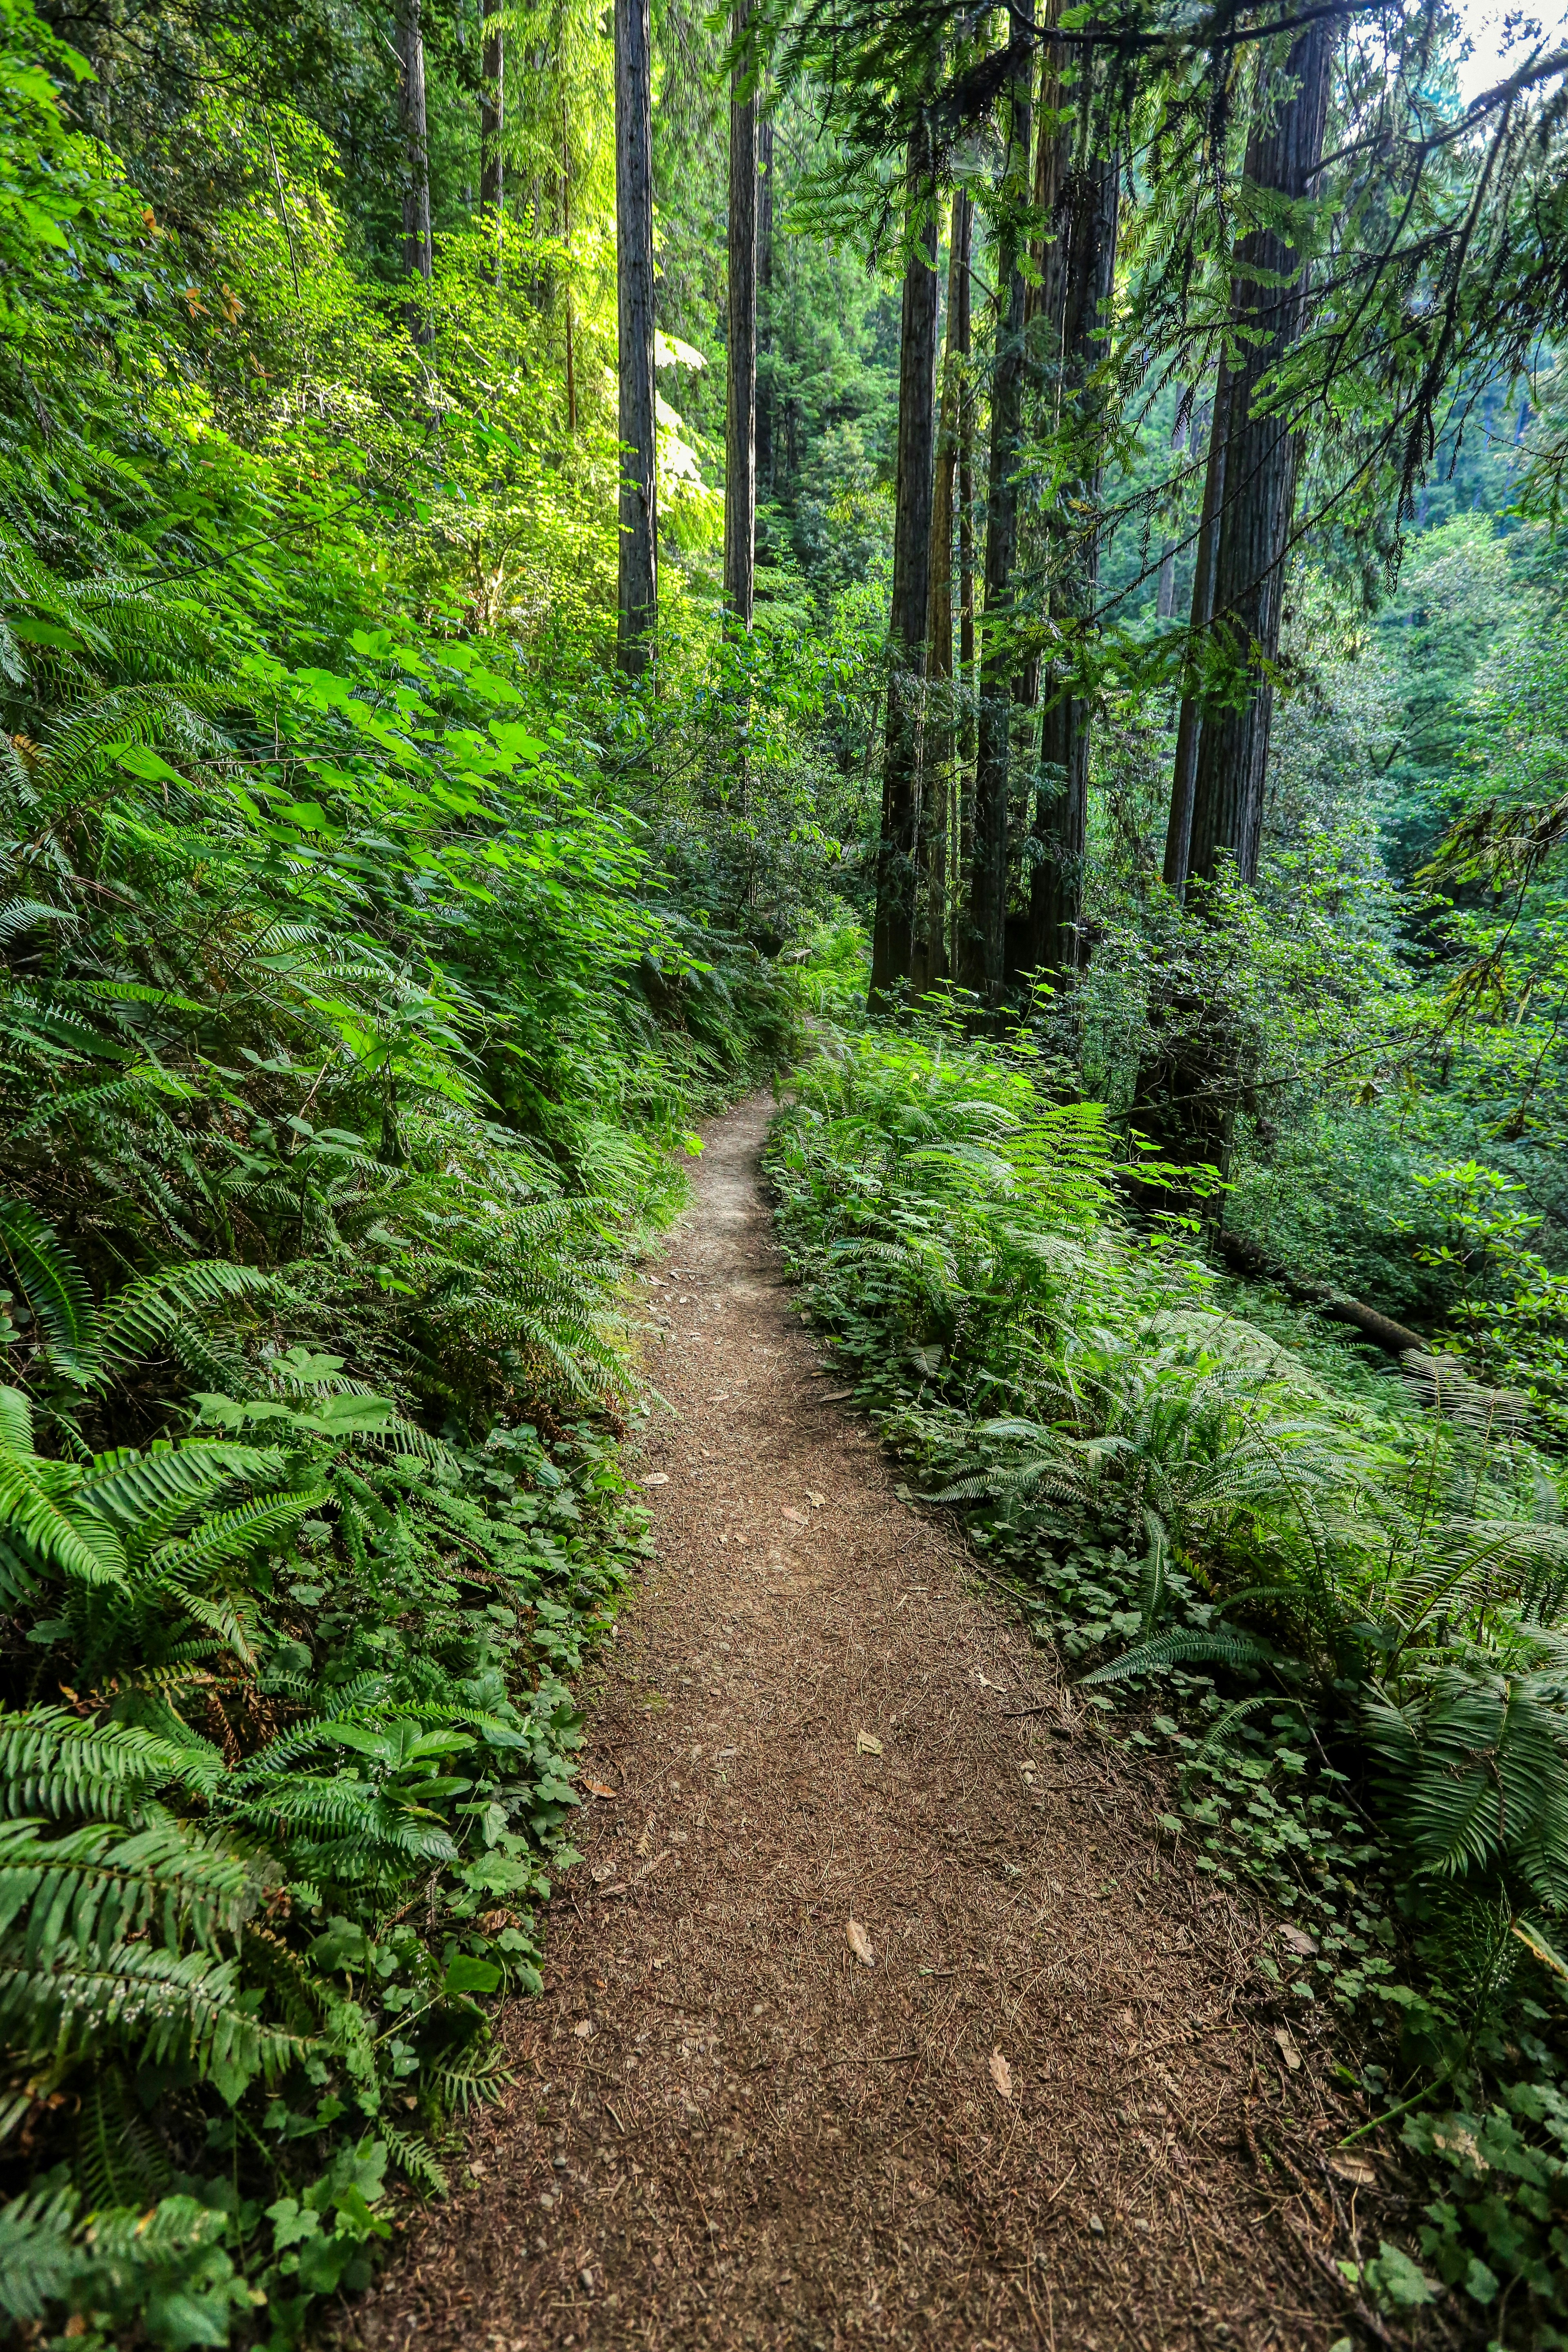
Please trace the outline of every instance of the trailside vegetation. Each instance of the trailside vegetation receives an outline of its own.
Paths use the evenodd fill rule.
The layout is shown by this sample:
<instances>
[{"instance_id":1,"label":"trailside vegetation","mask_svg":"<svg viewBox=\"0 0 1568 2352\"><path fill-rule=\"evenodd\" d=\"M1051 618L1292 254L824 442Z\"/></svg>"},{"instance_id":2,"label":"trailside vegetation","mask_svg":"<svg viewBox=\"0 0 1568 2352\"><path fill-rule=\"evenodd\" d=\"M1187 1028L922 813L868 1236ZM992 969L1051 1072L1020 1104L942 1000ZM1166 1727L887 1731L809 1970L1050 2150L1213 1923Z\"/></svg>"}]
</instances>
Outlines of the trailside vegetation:
<instances>
[{"instance_id":1,"label":"trailside vegetation","mask_svg":"<svg viewBox=\"0 0 1568 2352\"><path fill-rule=\"evenodd\" d=\"M1084 1679L1083 1705L1169 1771L1168 1836L1287 1914L1275 2021L1346 2009L1347 2139L1429 2168L1348 2282L1374 2326L1564 2342L1563 1465L1568 1430L1565 401L1567 52L1511 17L1484 70L1444 1L947 9L909 0L402 3L389 18L347 0L0 0L0 2312L29 2341L293 2344L443 2180L466 2108L497 2084L489 2002L537 1981L540 1904L571 1853L573 1681L644 1541L617 1447L640 1396L625 1266L678 1204L700 1111L819 1044L775 1149L789 1241L867 1397Z\"/></svg>"},{"instance_id":2,"label":"trailside vegetation","mask_svg":"<svg viewBox=\"0 0 1568 2352\"><path fill-rule=\"evenodd\" d=\"M581 27L540 136L559 175L556 216L452 223L440 162L452 89L433 58L402 130L422 157L410 266L374 264L398 215L354 206L332 140L279 85L266 26L154 24L159 70L138 80L136 27L103 20L83 57L11 0L0 14L0 2312L25 2341L292 2344L324 2301L363 2286L411 2198L442 2192L464 2116L503 2080L489 2017L498 1996L539 1988L540 1906L571 1854L576 1669L602 1639L645 1536L616 1446L637 1390L625 1264L679 1205L696 1116L789 1050L792 993L744 927L793 919L827 852L803 843L783 910L742 880L726 811L692 784L646 781L669 758L658 707L616 688L615 429L605 124L563 100L599 64ZM714 505L669 411L670 508L701 554ZM827 682L800 665L793 720L762 730L762 774L793 723L807 763ZM706 663L697 592L684 655L689 701ZM395 194L406 159L394 141L380 189Z\"/></svg>"},{"instance_id":3,"label":"trailside vegetation","mask_svg":"<svg viewBox=\"0 0 1568 2352\"><path fill-rule=\"evenodd\" d=\"M1532 1439L1521 1399L1483 1384L1449 1353L1406 1355L1404 1381L1370 1379L1345 1348L1265 1329L1238 1311L1174 1220L1140 1231L1119 1210L1116 1141L1099 1106L1052 1099L1027 1039L1005 1052L933 1022L909 1034L845 1032L805 1069L770 1147L784 1243L837 1360L921 1482L913 1500L958 1513L981 1557L1069 1671L1066 1706L1142 1755L1167 1787L1162 1832L1187 1866L1265 1899L1279 1924L1253 1990L1257 2011L1294 2058L1298 2035L1332 2063L1323 2191L1360 2197L1362 2255L1345 2283L1391 2318L1410 2322L1432 2305L1478 2333L1510 2307L1521 2342L1563 2343L1568 2280L1557 2213L1568 2171L1568 2064L1562 1917L1568 1894L1568 1695L1562 1681L1568 1567L1558 1467Z\"/></svg>"}]
</instances>

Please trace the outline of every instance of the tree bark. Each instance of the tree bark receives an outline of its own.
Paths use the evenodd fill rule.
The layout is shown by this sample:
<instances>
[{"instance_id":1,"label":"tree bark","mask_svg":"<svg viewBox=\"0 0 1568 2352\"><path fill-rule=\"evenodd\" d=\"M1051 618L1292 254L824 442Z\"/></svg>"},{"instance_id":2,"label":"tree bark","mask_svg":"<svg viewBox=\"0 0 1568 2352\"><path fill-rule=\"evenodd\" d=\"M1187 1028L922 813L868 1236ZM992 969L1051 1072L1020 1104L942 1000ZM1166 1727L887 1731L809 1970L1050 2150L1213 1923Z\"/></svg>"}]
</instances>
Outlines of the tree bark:
<instances>
[{"instance_id":1,"label":"tree bark","mask_svg":"<svg viewBox=\"0 0 1568 2352\"><path fill-rule=\"evenodd\" d=\"M1059 176L1054 264L1046 279L1052 303L1047 320L1057 429L1077 436L1086 462L1050 519L1062 552L1052 591L1053 615L1068 638L1081 637L1092 609L1100 558L1096 511L1103 478L1100 440L1101 398L1090 388L1108 330L1120 213L1121 156L1088 153ZM1034 969L1059 978L1078 968L1088 815L1089 705L1059 671L1046 687L1030 891L1029 960Z\"/></svg>"},{"instance_id":2,"label":"tree bark","mask_svg":"<svg viewBox=\"0 0 1568 2352\"><path fill-rule=\"evenodd\" d=\"M404 152L403 226L403 260L405 274L430 283L433 268L425 63L421 18L421 0L398 0L396 25L399 125ZM409 330L416 342L428 341L430 330L423 305L413 301L406 307Z\"/></svg>"},{"instance_id":3,"label":"tree bark","mask_svg":"<svg viewBox=\"0 0 1568 2352\"><path fill-rule=\"evenodd\" d=\"M1402 1357L1412 1350L1426 1355L1432 1348L1431 1340L1352 1296L1339 1293L1327 1284L1298 1276L1246 1239L1221 1231L1211 1236L1211 1244L1235 1273L1250 1281L1269 1283L1329 1318L1347 1325L1390 1354Z\"/></svg>"},{"instance_id":4,"label":"tree bark","mask_svg":"<svg viewBox=\"0 0 1568 2352\"><path fill-rule=\"evenodd\" d=\"M945 346L935 461L931 541L927 675L931 692L928 720L929 815L922 805L922 827L926 835L927 891L923 982L928 985L950 976L949 900L953 862L952 827L957 738L953 696L953 522L964 369L970 348L973 201L962 190L953 195L951 215Z\"/></svg>"},{"instance_id":5,"label":"tree bark","mask_svg":"<svg viewBox=\"0 0 1568 2352\"><path fill-rule=\"evenodd\" d=\"M1277 226L1250 229L1237 249L1231 308L1233 359L1210 636L1239 663L1246 698L1218 703L1204 712L1198 747L1188 877L1211 886L1226 859L1246 886L1256 882L1272 698L1269 667L1278 654L1285 555L1293 511L1300 441L1285 414L1256 407L1266 378L1293 347L1304 319L1308 270L1302 256ZM1296 90L1249 141L1244 175L1257 189L1296 203L1307 197L1321 161L1336 19L1323 16L1302 27L1290 47L1285 69Z\"/></svg>"},{"instance_id":6,"label":"tree bark","mask_svg":"<svg viewBox=\"0 0 1568 2352\"><path fill-rule=\"evenodd\" d=\"M567 263L567 273L564 283L564 347L567 436L574 439L577 427L577 405L574 359L574 323L573 286L570 272L573 228L571 154L566 101L563 92L562 99L562 164L561 202L563 243Z\"/></svg>"},{"instance_id":7,"label":"tree bark","mask_svg":"<svg viewBox=\"0 0 1568 2352\"><path fill-rule=\"evenodd\" d=\"M657 511L654 327L653 186L651 148L651 48L649 0L615 0L618 373L618 426L621 447L617 651L620 667L629 677L640 676L648 663L657 619Z\"/></svg>"},{"instance_id":8,"label":"tree bark","mask_svg":"<svg viewBox=\"0 0 1568 2352\"><path fill-rule=\"evenodd\" d=\"M744 68L738 66L732 79L730 125L728 256L728 366L724 532L724 600L731 623L745 633L752 627L754 598L757 335L757 112L754 94L746 94ZM744 33L747 11L743 1L733 20L737 41Z\"/></svg>"},{"instance_id":9,"label":"tree bark","mask_svg":"<svg viewBox=\"0 0 1568 2352\"><path fill-rule=\"evenodd\" d=\"M1019 215L1029 196L1032 57L1024 48L1010 76L1009 131L997 250L998 320L991 399L992 426L987 491L983 654L980 667L973 856L962 971L965 983L991 1012L1000 1007L1005 980L1008 827L1014 684L1018 665L1013 624L1025 364L1026 283Z\"/></svg>"},{"instance_id":10,"label":"tree bark","mask_svg":"<svg viewBox=\"0 0 1568 2352\"><path fill-rule=\"evenodd\" d=\"M774 125L771 112L760 115L757 127L758 173L757 218L758 360L773 351L772 327ZM756 435L756 471L759 480L765 476L771 490L773 479L773 427L772 387L759 366Z\"/></svg>"},{"instance_id":11,"label":"tree bark","mask_svg":"<svg viewBox=\"0 0 1568 2352\"><path fill-rule=\"evenodd\" d=\"M922 121L910 142L907 167L908 226L913 240L903 289L889 672L870 994L872 1009L890 1010L912 971L921 710L927 637L933 476L938 307L937 235L932 154L929 128Z\"/></svg>"},{"instance_id":12,"label":"tree bark","mask_svg":"<svg viewBox=\"0 0 1568 2352\"><path fill-rule=\"evenodd\" d=\"M1175 576L1178 541L1169 538L1163 544L1157 582L1156 617L1162 621L1173 618L1175 609ZM1186 401L1179 394L1169 446L1173 457L1180 461L1188 439L1189 424ZM1179 522L1180 491L1178 491L1178 528Z\"/></svg>"},{"instance_id":13,"label":"tree bark","mask_svg":"<svg viewBox=\"0 0 1568 2352\"><path fill-rule=\"evenodd\" d=\"M1215 565L1220 520L1224 506L1230 392L1229 371L1222 356L1215 393L1189 617L1189 641L1196 652L1213 617ZM1181 703L1173 775L1172 795L1163 872L1164 883L1178 898L1184 896L1188 876L1195 782L1202 717L1194 679Z\"/></svg>"},{"instance_id":14,"label":"tree bark","mask_svg":"<svg viewBox=\"0 0 1568 2352\"><path fill-rule=\"evenodd\" d=\"M485 0L482 27L480 106L480 172L479 198L481 209L492 217L494 226L497 284L501 283L503 257L503 171L502 139L504 125L504 32L499 0Z\"/></svg>"},{"instance_id":15,"label":"tree bark","mask_svg":"<svg viewBox=\"0 0 1568 2352\"><path fill-rule=\"evenodd\" d=\"M967 369L961 378L958 405L957 493L958 497L959 622L958 821L957 825L958 868L951 895L949 970L955 974L962 970L968 894L973 872L975 832L976 677L974 487L974 388ZM972 281L966 274L965 300L972 306Z\"/></svg>"}]
</instances>

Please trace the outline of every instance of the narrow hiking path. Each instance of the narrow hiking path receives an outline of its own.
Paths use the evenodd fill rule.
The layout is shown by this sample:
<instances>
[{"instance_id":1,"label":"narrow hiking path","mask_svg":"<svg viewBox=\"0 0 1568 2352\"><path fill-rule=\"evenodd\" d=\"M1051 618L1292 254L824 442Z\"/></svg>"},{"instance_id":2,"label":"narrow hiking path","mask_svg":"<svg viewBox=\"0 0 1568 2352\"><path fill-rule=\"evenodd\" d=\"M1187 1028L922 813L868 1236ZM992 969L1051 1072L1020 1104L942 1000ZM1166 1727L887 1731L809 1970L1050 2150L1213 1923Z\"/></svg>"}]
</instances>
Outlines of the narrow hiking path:
<instances>
[{"instance_id":1,"label":"narrow hiking path","mask_svg":"<svg viewBox=\"0 0 1568 2352\"><path fill-rule=\"evenodd\" d=\"M1259 1923L1159 1854L1152 1791L1104 1746L1023 1632L984 1596L957 1543L897 1500L878 1445L838 1397L784 1285L756 1164L771 1105L755 1098L710 1128L688 1215L651 1295L664 1339L651 1369L668 1403L647 1449L658 1556L588 1695L587 1774L616 1795L588 1799L579 1838L586 1857L550 1909L545 1995L509 2013L515 2088L475 2126L469 2187L420 2222L409 2250L353 2323L364 2345L539 2352L547 2346L964 2347L1323 2347L1340 2329L1322 2274L1330 2207L1316 2181L1305 2195L1267 2151L1291 2147L1303 2189L1325 2138L1309 2073L1292 2080L1293 2120L1275 2048L1239 2000ZM865 1931L872 1965L851 1949L848 1922Z\"/></svg>"}]
</instances>

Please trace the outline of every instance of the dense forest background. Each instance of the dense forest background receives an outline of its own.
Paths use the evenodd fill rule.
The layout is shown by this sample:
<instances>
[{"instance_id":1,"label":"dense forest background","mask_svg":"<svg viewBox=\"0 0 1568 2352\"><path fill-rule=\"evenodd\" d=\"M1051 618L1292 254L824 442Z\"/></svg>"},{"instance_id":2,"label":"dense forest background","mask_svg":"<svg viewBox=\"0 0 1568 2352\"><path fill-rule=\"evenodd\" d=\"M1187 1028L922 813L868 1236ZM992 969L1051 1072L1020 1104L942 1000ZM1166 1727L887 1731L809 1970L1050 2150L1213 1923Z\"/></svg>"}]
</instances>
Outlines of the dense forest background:
<instances>
[{"instance_id":1,"label":"dense forest background","mask_svg":"<svg viewBox=\"0 0 1568 2352\"><path fill-rule=\"evenodd\" d=\"M255 0L0 0L1 1242L10 1268L0 1406L0 2020L6 2047L0 2303L32 2341L295 2342L323 2297L359 2286L498 2072L486 2001L539 1983L535 1909L571 1855L571 1681L645 1542L617 1447L638 1412L625 1269L676 1208L700 1113L820 1048L778 1160L790 1244L873 1402L1072 1650L1132 1650L1114 1674L1213 1868L1300 1909L1369 2049L1358 2093L1447 2184L1351 2282L1390 2321L1483 2339L1511 2295L1536 2344L1564 2341L1559 1925L1568 1889L1563 1447L1568 1439L1568 814L1565 55L1526 25L1473 97L1460 20L1436 0L1321 8L753 7Z\"/></svg>"}]
</instances>

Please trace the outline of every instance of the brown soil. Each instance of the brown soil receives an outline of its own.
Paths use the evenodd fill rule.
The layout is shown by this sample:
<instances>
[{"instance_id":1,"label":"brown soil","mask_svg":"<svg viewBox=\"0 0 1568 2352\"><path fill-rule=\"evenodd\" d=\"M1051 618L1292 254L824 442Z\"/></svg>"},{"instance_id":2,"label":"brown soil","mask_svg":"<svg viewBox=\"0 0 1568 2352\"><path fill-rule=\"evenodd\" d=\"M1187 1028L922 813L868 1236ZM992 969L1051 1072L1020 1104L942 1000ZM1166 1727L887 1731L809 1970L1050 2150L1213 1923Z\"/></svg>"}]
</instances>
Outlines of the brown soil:
<instances>
[{"instance_id":1,"label":"brown soil","mask_svg":"<svg viewBox=\"0 0 1568 2352\"><path fill-rule=\"evenodd\" d=\"M756 1167L769 1106L754 1099L710 1129L689 1213L651 1297L663 1343L651 1370L667 1405L647 1449L658 1557L590 1693L586 1774L616 1793L587 1800L574 1869L550 1910L547 1992L508 2014L515 2088L476 2124L464 2189L426 2219L353 2326L367 2346L526 2352L552 2346L1060 2347L1326 2347L1346 2320L1326 2259L1352 2195L1322 2163L1339 2136L1310 2063L1289 2076L1247 1991L1251 1955L1272 1928L1160 1850L1161 1790L1113 1752L945 1528L901 1504L878 1446L837 1392L784 1285Z\"/></svg>"}]
</instances>

